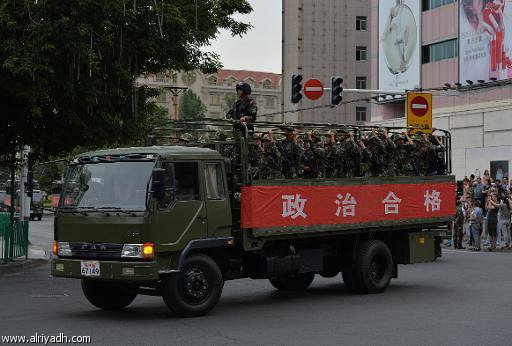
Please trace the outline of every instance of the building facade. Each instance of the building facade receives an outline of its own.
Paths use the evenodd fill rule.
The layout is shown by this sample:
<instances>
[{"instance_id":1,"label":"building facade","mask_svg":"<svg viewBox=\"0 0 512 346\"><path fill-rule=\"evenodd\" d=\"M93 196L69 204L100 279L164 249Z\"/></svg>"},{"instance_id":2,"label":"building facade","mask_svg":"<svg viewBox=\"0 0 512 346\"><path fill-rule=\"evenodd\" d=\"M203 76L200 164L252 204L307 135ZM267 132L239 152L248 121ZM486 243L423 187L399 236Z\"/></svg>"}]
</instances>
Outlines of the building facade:
<instances>
[{"instance_id":1,"label":"building facade","mask_svg":"<svg viewBox=\"0 0 512 346\"><path fill-rule=\"evenodd\" d=\"M279 121L280 117L274 113L280 112L281 96L281 76L278 74L263 72L220 69L216 74L205 74L200 71L174 72L152 76L143 76L138 79L139 84L161 89L161 93L155 100L158 105L168 110L169 118L174 119L179 118L179 100L184 90L191 90L199 97L207 109L206 116L210 118L224 118L230 106L236 99L235 86L240 81L244 81L250 84L253 91L252 95L258 106L259 120ZM182 88L179 96L174 96L171 90L176 87ZM268 116L264 114L275 114Z\"/></svg>"},{"instance_id":2,"label":"building facade","mask_svg":"<svg viewBox=\"0 0 512 346\"><path fill-rule=\"evenodd\" d=\"M371 0L324 0L320 1L300 0L283 0L283 99L282 110L287 111L330 104L330 92L326 92L321 100L311 101L305 98L297 105L291 104L291 78L293 74L301 74L305 80L313 78L321 80L326 88L330 86L332 76L341 76L344 80L343 87L353 89L367 89L372 83L370 63L374 52L371 48ZM286 120L298 122L323 122L352 124L369 120L370 110L366 102L356 102L333 108L328 108L286 113ZM362 97L361 95L344 93L343 102Z\"/></svg>"},{"instance_id":3,"label":"building facade","mask_svg":"<svg viewBox=\"0 0 512 346\"><path fill-rule=\"evenodd\" d=\"M471 174L483 174L484 170L490 170L492 176L497 177L509 176L512 166L512 89L507 80L511 77L512 65L506 55L510 56L511 38L504 42L502 54L497 54L496 48L499 44L498 35L490 38L490 42L485 41L490 36L485 36L477 29L472 33L470 22L465 18L468 8L463 5L474 2L451 0L422 0L421 5L421 53L420 72L421 88L425 89L445 87L450 90L433 90L433 127L450 131L452 136L452 153L453 173L460 179ZM405 126L405 100L379 102L371 106L372 123L376 125ZM379 40L383 34L378 29L379 0L371 1L372 24L372 50L379 50ZM371 62L372 88L379 88L379 56L372 56ZM512 23L512 1L505 2L505 22ZM474 1L484 7L488 1ZM382 2L395 2L395 0L380 0Z\"/></svg>"}]
</instances>

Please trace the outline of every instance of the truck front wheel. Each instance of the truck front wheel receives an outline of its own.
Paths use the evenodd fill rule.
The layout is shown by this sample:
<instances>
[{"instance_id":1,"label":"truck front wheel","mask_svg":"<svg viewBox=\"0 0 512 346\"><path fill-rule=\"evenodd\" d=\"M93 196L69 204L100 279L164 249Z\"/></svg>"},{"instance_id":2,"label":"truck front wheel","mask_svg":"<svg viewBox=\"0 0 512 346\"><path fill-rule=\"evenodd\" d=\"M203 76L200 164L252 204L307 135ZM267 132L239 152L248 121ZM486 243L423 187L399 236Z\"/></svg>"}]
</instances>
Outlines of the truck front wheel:
<instances>
[{"instance_id":1,"label":"truck front wheel","mask_svg":"<svg viewBox=\"0 0 512 346\"><path fill-rule=\"evenodd\" d=\"M200 254L196 254L186 258L179 273L166 277L163 281L163 285L162 296L165 303L170 310L182 316L199 316L204 315L210 311L217 303L220 298L222 292L224 281L220 268L213 259L206 255Z\"/></svg>"},{"instance_id":2,"label":"truck front wheel","mask_svg":"<svg viewBox=\"0 0 512 346\"><path fill-rule=\"evenodd\" d=\"M311 273L303 273L305 274L286 275L282 275L274 277L269 279L270 282L276 289L286 291L299 291L306 290L310 286L314 279L315 274Z\"/></svg>"},{"instance_id":3,"label":"truck front wheel","mask_svg":"<svg viewBox=\"0 0 512 346\"><path fill-rule=\"evenodd\" d=\"M360 247L358 252L354 270L354 279L358 289L360 289L361 293L369 293L371 294L384 292L387 288L391 279L393 271L393 262L391 253L387 245L383 242L379 240L369 240Z\"/></svg>"},{"instance_id":4,"label":"truck front wheel","mask_svg":"<svg viewBox=\"0 0 512 346\"><path fill-rule=\"evenodd\" d=\"M132 285L88 280L82 280L82 289L85 296L90 303L100 309L105 310L120 310L127 306L134 300L137 295L137 287Z\"/></svg>"}]
</instances>

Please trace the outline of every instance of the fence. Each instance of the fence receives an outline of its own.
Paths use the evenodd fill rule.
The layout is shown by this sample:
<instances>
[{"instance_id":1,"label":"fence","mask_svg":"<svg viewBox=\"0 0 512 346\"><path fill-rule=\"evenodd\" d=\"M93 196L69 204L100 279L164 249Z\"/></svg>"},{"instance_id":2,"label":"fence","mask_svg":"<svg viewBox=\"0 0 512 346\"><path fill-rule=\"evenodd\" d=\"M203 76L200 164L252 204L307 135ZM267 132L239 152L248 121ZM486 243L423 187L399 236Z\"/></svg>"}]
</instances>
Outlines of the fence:
<instances>
[{"instance_id":1,"label":"fence","mask_svg":"<svg viewBox=\"0 0 512 346\"><path fill-rule=\"evenodd\" d=\"M16 219L15 223L11 224L8 213L0 213L0 263L6 263L17 257L28 256L28 221L20 221Z\"/></svg>"}]
</instances>

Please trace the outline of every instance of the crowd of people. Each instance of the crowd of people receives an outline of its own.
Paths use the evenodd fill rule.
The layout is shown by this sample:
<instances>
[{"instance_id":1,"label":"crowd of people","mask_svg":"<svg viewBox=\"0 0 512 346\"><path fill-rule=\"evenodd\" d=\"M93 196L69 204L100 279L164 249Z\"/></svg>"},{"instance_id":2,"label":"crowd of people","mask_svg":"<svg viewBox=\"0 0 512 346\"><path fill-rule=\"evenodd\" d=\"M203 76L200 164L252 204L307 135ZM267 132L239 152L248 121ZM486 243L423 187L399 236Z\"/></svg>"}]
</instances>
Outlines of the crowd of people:
<instances>
[{"instance_id":1,"label":"crowd of people","mask_svg":"<svg viewBox=\"0 0 512 346\"><path fill-rule=\"evenodd\" d=\"M485 171L482 177L471 175L469 178L465 177L463 183L462 194L457 202L457 213L455 222L454 243L454 248L463 248L463 241L466 240L470 250L479 251L482 249L482 239L487 239L483 245L487 247L490 252L500 248L512 249L511 232L512 186L506 176L501 179L494 179L490 177L489 171Z\"/></svg>"}]
</instances>

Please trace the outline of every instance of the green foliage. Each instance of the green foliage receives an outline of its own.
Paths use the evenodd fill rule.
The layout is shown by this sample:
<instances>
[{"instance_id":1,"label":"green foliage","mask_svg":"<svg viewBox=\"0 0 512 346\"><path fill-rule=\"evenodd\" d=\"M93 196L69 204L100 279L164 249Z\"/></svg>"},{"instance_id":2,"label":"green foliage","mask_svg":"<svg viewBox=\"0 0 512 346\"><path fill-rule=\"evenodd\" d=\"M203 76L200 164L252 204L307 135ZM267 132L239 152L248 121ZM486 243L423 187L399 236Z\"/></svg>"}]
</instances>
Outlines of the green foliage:
<instances>
[{"instance_id":1,"label":"green foliage","mask_svg":"<svg viewBox=\"0 0 512 346\"><path fill-rule=\"evenodd\" d=\"M203 119L206 115L207 108L202 102L200 98L191 90L187 90L180 99L179 109L180 113L180 119L183 120L191 121Z\"/></svg>"},{"instance_id":2,"label":"green foliage","mask_svg":"<svg viewBox=\"0 0 512 346\"><path fill-rule=\"evenodd\" d=\"M142 142L149 127L162 119L161 111L148 101L158 91L136 86L135 78L142 74L152 74L168 70L190 70L198 68L208 72L217 70L221 65L217 55L202 48L215 38L220 28L229 29L233 35L241 35L251 28L249 24L236 21L232 16L237 13L248 14L253 10L246 0L118 0L6 0L0 2L0 99L2 118L0 125L0 158L13 151L12 143L28 144L40 158L65 155L78 146L89 147L138 144Z\"/></svg>"}]
</instances>

